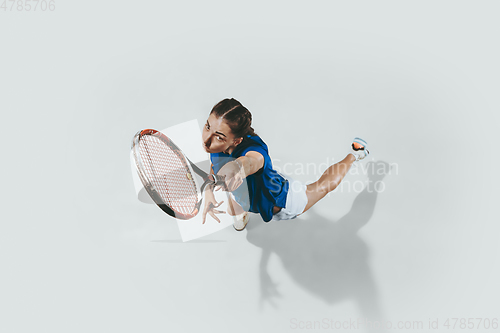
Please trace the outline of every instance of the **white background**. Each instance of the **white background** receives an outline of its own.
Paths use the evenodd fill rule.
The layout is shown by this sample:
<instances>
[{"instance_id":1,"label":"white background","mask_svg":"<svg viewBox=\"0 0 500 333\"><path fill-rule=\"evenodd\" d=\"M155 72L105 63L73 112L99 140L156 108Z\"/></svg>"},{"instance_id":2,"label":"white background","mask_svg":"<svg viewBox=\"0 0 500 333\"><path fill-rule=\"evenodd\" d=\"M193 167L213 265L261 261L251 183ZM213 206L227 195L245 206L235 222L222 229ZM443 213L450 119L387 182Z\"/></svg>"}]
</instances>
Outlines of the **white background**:
<instances>
[{"instance_id":1,"label":"white background","mask_svg":"<svg viewBox=\"0 0 500 333\"><path fill-rule=\"evenodd\" d=\"M345 320L368 317L382 321L423 321L438 319L442 329L446 318L499 318L498 218L498 126L500 59L498 14L500 6L497 1L186 1L55 1L55 11L11 10L0 10L0 105L3 135L0 249L0 331L5 332L287 332L310 321ZM255 130L267 144L277 167L288 167L294 177L306 183L315 180L320 174L299 172L298 166L342 159L353 137L360 136L370 142L371 160L397 164L398 172L384 177L385 192L363 199L353 215L347 215L359 194L354 191L336 191L299 219L266 224L254 214L246 231L238 233L231 228L190 243L182 243L176 223L156 207L137 202L130 173L129 152L132 137L139 128L165 128L195 118L203 124L212 106L227 96L240 100L253 114ZM349 175L346 180L366 180L366 175Z\"/></svg>"}]
</instances>

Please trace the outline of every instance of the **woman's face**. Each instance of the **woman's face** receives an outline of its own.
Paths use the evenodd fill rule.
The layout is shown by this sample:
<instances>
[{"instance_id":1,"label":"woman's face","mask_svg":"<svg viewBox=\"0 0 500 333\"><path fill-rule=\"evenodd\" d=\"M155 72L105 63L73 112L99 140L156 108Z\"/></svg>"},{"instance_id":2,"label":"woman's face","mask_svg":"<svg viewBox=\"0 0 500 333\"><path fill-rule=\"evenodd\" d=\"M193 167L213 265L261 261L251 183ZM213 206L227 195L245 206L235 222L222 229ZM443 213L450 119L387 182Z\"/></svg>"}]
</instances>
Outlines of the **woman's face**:
<instances>
[{"instance_id":1,"label":"woman's face","mask_svg":"<svg viewBox=\"0 0 500 333\"><path fill-rule=\"evenodd\" d=\"M221 118L217 118L215 115L211 114L207 120L202 134L203 146L206 152L211 153L216 153L225 152L229 150L229 154L235 146L235 138L226 122Z\"/></svg>"}]
</instances>

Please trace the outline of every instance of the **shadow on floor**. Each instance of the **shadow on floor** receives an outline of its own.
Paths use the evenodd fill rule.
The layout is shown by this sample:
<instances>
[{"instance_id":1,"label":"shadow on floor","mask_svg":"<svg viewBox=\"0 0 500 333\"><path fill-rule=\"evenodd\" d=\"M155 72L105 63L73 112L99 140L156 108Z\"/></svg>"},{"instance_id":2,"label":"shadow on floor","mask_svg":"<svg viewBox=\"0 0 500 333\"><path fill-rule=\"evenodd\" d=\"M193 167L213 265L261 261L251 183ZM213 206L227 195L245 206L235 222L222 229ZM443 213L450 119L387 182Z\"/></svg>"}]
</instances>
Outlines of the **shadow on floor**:
<instances>
[{"instance_id":1,"label":"shadow on floor","mask_svg":"<svg viewBox=\"0 0 500 333\"><path fill-rule=\"evenodd\" d=\"M259 268L261 284L261 307L265 302L278 307L280 294L267 269L269 259L272 253L277 255L291 278L302 288L329 304L351 299L355 301L363 318L382 321L384 317L380 306L377 288L368 260L370 251L362 238L357 235L358 231L368 223L373 214L377 198L376 183L381 182L390 169L388 163L379 161L367 167L369 182L364 190L355 198L351 209L345 216L335 221L319 215L312 209L296 219L266 223L250 222L247 227L247 241L263 249Z\"/></svg>"}]
</instances>

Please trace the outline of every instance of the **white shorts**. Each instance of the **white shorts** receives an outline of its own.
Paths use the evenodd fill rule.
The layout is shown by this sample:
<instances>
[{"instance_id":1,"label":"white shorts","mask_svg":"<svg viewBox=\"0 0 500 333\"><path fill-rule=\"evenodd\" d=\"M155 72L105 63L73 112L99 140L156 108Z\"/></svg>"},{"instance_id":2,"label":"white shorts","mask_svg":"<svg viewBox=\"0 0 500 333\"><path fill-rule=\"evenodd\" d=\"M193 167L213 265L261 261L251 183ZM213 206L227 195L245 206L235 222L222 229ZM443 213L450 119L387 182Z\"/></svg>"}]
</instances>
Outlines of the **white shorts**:
<instances>
[{"instance_id":1,"label":"white shorts","mask_svg":"<svg viewBox=\"0 0 500 333\"><path fill-rule=\"evenodd\" d=\"M282 210L273 216L272 220L284 220L293 219L303 212L308 202L308 200L306 192L307 186L304 184L280 173L279 174L283 177L287 179L289 184L285 207L281 209Z\"/></svg>"}]
</instances>

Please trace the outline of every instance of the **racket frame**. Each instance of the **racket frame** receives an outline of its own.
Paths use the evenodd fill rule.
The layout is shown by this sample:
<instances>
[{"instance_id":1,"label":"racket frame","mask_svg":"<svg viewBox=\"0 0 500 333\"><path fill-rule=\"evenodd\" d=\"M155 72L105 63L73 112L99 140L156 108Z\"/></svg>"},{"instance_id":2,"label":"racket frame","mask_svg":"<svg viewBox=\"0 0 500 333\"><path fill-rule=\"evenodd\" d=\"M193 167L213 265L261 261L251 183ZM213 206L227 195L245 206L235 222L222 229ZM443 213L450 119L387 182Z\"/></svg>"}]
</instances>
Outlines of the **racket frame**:
<instances>
[{"instance_id":1,"label":"racket frame","mask_svg":"<svg viewBox=\"0 0 500 333\"><path fill-rule=\"evenodd\" d=\"M189 159L175 143L162 132L152 129L145 129L137 132L132 141L132 149L137 171L140 179L145 189L153 200L164 212L173 217L178 219L185 220L191 219L198 214L203 198L203 191L207 185L211 185L216 186L220 185L225 187L225 182L223 177L217 175L209 174L199 168L196 164L192 163ZM197 193L199 199L192 212L188 214L176 211L165 202L146 175L139 151L139 143L141 138L146 135L154 136L170 147L184 165L196 189L197 187L193 174L193 171L201 177L204 182Z\"/></svg>"}]
</instances>

